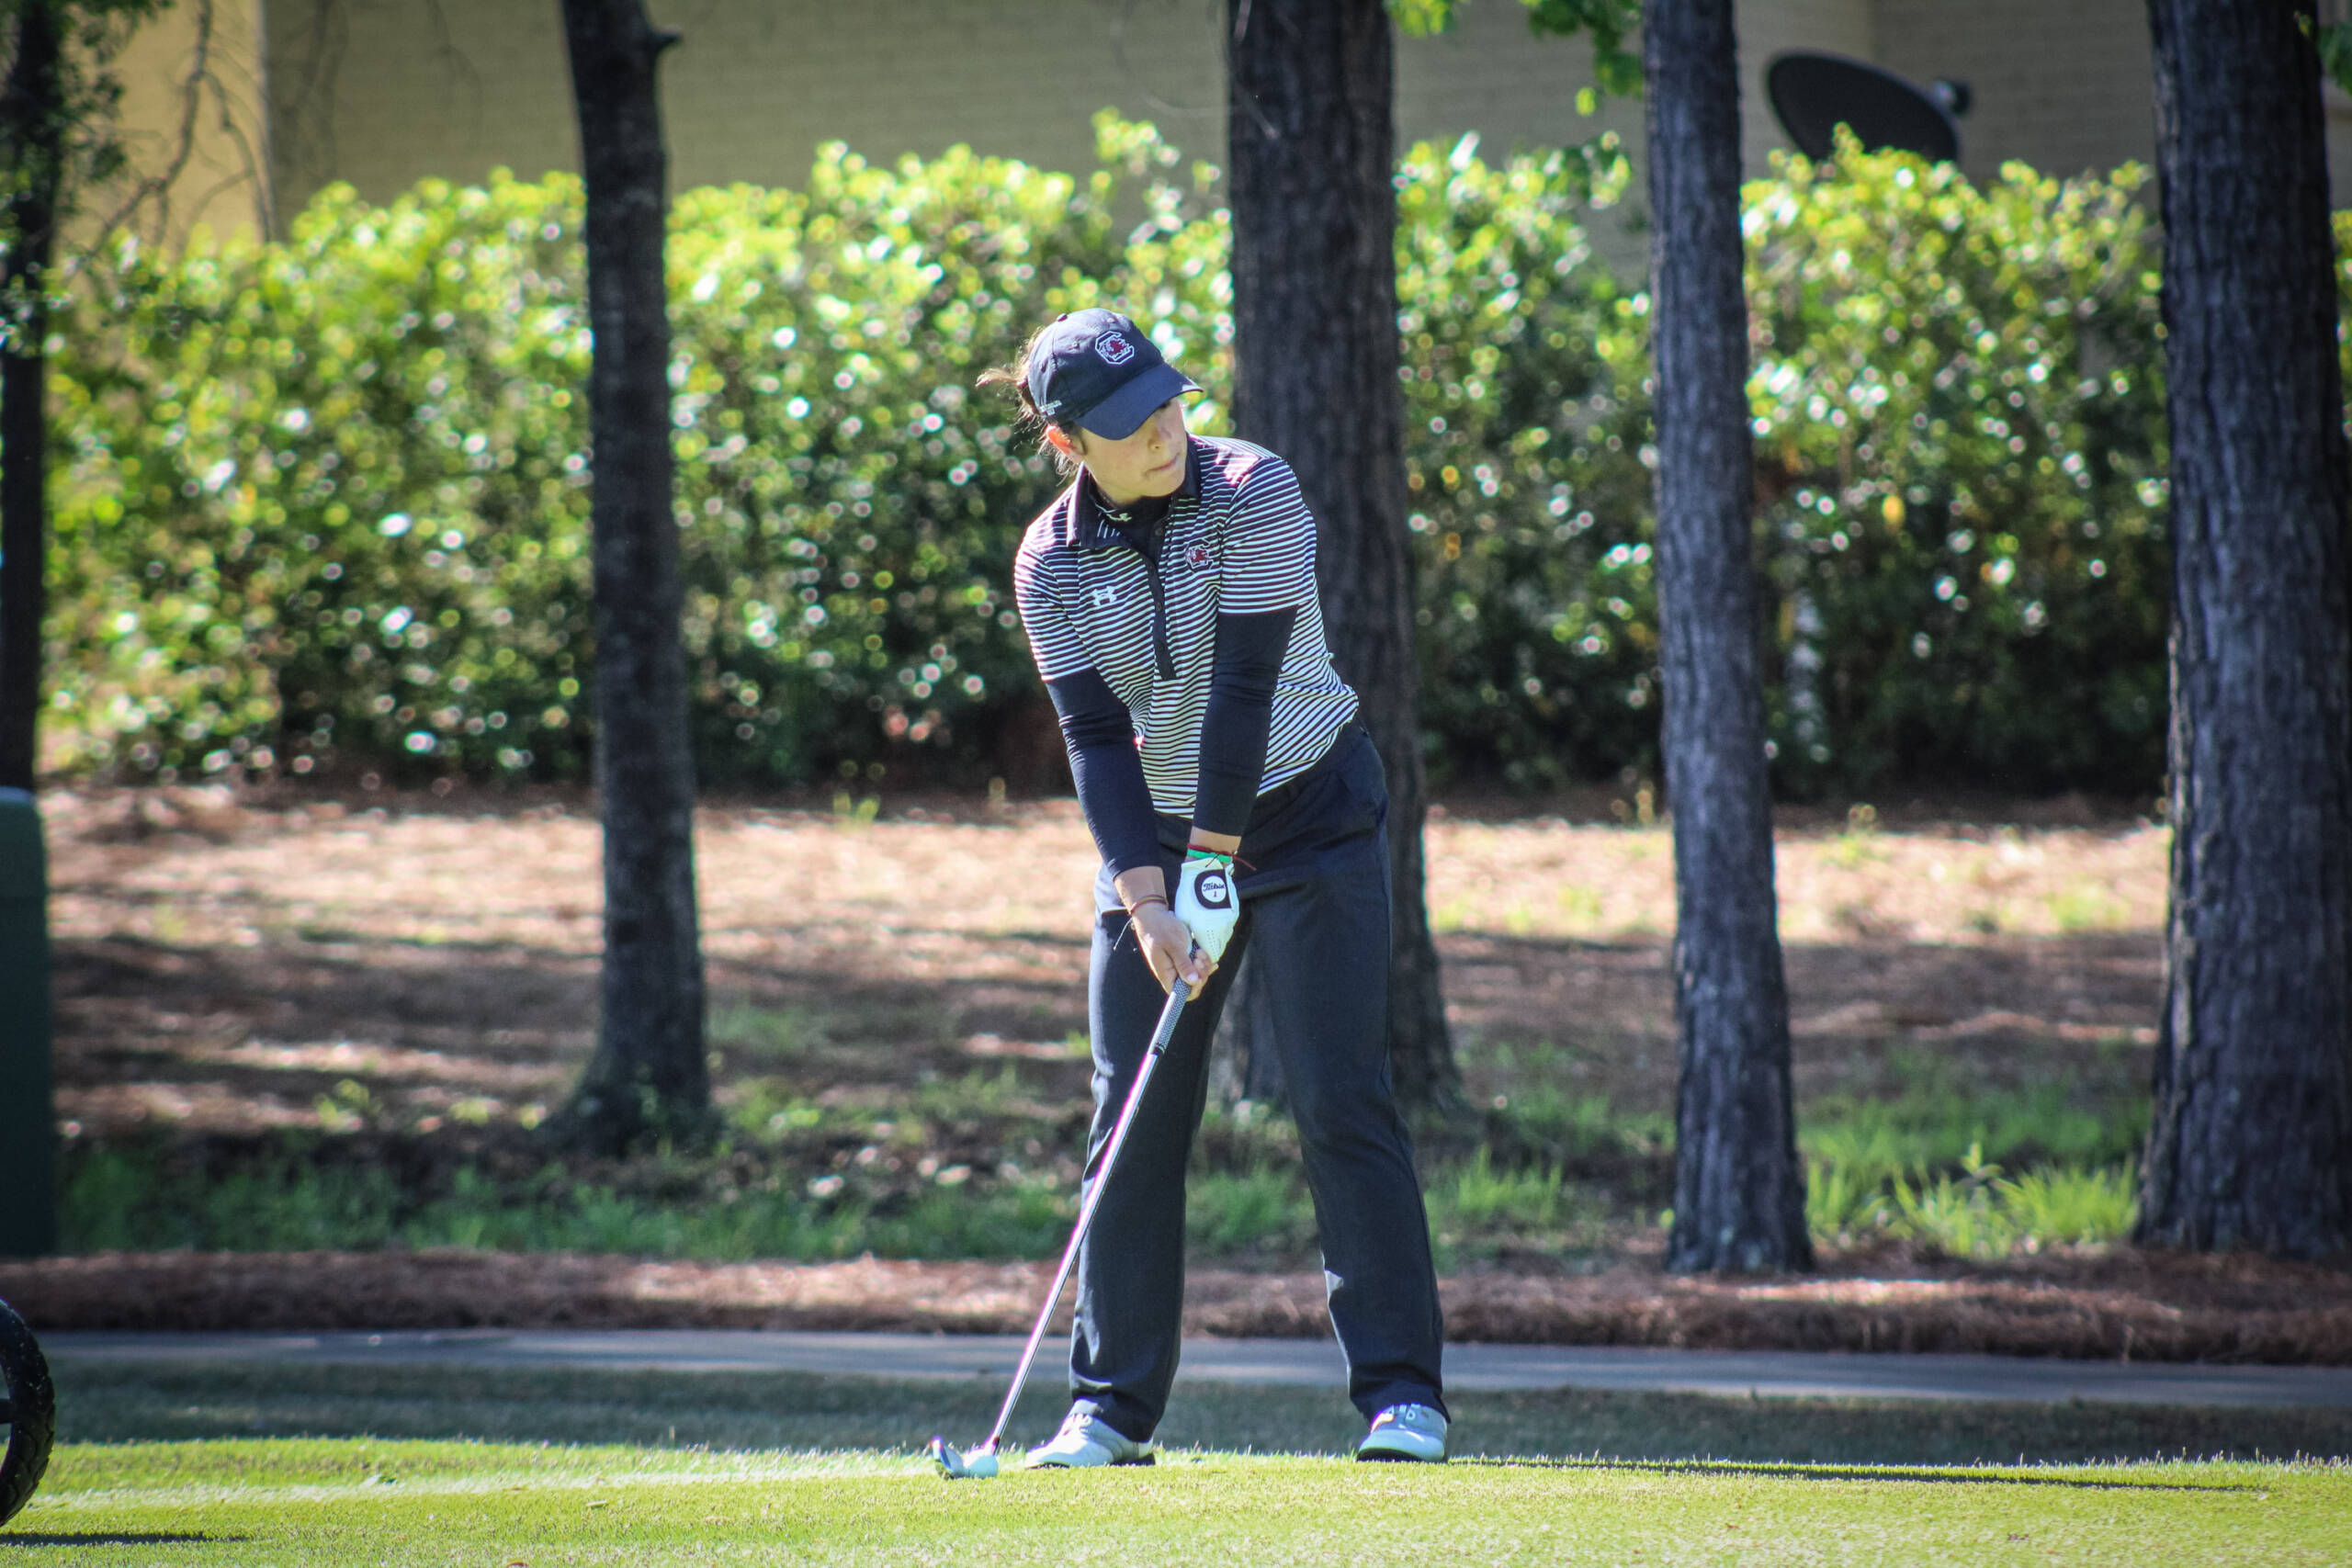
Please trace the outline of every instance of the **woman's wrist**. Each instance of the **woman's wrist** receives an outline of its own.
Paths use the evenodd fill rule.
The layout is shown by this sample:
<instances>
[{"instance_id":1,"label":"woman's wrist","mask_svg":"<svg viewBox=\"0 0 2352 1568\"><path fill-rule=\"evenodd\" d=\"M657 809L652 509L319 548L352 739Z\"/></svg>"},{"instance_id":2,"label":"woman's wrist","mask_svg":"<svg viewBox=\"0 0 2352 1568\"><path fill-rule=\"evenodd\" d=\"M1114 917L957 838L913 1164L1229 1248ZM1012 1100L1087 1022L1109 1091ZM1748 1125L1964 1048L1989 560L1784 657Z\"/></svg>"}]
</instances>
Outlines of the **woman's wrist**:
<instances>
[{"instance_id":1,"label":"woman's wrist","mask_svg":"<svg viewBox=\"0 0 2352 1568\"><path fill-rule=\"evenodd\" d=\"M1155 901L1165 907L1170 907L1170 892L1159 865L1134 866L1114 878L1114 894L1123 908L1132 916L1138 908Z\"/></svg>"}]
</instances>

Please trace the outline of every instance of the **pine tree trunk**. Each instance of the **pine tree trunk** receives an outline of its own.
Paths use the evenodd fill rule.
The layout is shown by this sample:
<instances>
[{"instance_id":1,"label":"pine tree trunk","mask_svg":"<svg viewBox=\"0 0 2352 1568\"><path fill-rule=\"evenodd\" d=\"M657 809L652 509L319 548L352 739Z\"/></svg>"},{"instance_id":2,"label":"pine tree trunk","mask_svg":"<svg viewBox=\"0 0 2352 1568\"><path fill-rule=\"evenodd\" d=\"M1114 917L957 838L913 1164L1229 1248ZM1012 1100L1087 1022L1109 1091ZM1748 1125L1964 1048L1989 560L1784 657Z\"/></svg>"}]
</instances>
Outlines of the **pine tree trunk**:
<instances>
[{"instance_id":1,"label":"pine tree trunk","mask_svg":"<svg viewBox=\"0 0 2352 1568\"><path fill-rule=\"evenodd\" d=\"M2352 671L2346 577L2347 474L2317 55L2289 1L2151 0L2163 207L2175 581L2169 811L2174 830L2166 980L2138 1235L2151 1244L2314 1257L2352 1250Z\"/></svg>"},{"instance_id":2,"label":"pine tree trunk","mask_svg":"<svg viewBox=\"0 0 2352 1568\"><path fill-rule=\"evenodd\" d=\"M1425 903L1422 836L1427 803L1420 751L1410 547L1406 515L1396 296L1392 31L1382 0L1229 0L1228 154L1236 356L1234 417L1237 433L1282 455L1293 467L1319 526L1318 579L1336 666L1360 695L1363 719L1387 769L1393 907L1389 1049L1398 1093L1408 1103L1453 1108L1461 1093Z\"/></svg>"},{"instance_id":3,"label":"pine tree trunk","mask_svg":"<svg viewBox=\"0 0 2352 1568\"><path fill-rule=\"evenodd\" d=\"M46 304L62 178L65 108L58 15L51 0L29 0L19 6L9 72L0 93L0 171L8 183L6 264L0 264L0 313L6 313L6 336L0 344L0 788L32 790L37 761L37 724L40 703L46 549Z\"/></svg>"},{"instance_id":4,"label":"pine tree trunk","mask_svg":"<svg viewBox=\"0 0 2352 1568\"><path fill-rule=\"evenodd\" d=\"M1675 956L1679 1058L1675 1213L1667 1264L1675 1270L1810 1269L1803 1174L1794 1152L1787 1000L1776 917L1770 816L1757 649L1751 518L1751 450L1746 394L1747 332L1738 206L1740 130L1731 0L1648 0L1644 16L1648 130L1657 433L1657 576L1663 649L1664 754L1675 844L1678 920Z\"/></svg>"},{"instance_id":5,"label":"pine tree trunk","mask_svg":"<svg viewBox=\"0 0 2352 1568\"><path fill-rule=\"evenodd\" d=\"M673 456L665 268L666 165L656 86L657 60L673 38L650 27L639 0L562 0L581 134L593 346L591 386L596 730L594 761L605 830L604 953L597 1046L567 1113L568 1132L584 1146L618 1151L652 1138L697 1138L710 1113L693 857L694 784L687 731Z\"/></svg>"}]
</instances>

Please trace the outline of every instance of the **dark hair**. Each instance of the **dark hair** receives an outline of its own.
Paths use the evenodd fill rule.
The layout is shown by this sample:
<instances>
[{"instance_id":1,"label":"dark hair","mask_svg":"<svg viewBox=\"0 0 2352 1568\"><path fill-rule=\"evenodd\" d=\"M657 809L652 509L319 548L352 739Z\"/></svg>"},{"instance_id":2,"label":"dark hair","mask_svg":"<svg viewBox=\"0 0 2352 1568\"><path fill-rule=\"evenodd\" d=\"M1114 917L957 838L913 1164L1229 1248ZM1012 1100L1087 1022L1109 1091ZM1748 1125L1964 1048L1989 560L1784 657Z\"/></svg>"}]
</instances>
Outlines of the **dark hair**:
<instances>
[{"instance_id":1,"label":"dark hair","mask_svg":"<svg viewBox=\"0 0 2352 1568\"><path fill-rule=\"evenodd\" d=\"M1058 472L1065 478L1073 477L1082 464L1080 457L1052 445L1046 438L1046 431L1061 428L1082 446L1084 434L1047 420L1040 412L1027 386L1027 371L1033 351L1053 323L1049 322L1035 331L1012 363L988 369L977 379L978 388L1009 387L1018 400L1019 414L1015 425L1016 436L1034 433L1041 448L1050 453Z\"/></svg>"}]
</instances>

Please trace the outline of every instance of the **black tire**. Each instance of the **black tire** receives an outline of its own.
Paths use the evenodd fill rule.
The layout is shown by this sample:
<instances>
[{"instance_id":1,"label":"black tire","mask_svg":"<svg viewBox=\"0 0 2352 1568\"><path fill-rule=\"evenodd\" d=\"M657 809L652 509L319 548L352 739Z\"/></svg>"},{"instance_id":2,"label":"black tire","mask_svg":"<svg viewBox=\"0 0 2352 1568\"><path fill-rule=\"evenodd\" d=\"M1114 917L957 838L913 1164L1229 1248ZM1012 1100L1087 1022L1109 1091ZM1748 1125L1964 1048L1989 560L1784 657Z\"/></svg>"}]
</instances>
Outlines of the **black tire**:
<instances>
[{"instance_id":1,"label":"black tire","mask_svg":"<svg viewBox=\"0 0 2352 1568\"><path fill-rule=\"evenodd\" d=\"M54 1387L45 1359L25 1321L4 1301L0 1301L0 1383L5 1385L5 1405L0 1407L0 1428L6 1432L5 1455L0 1457L0 1525L4 1525L29 1501L46 1470L54 1433L55 1415Z\"/></svg>"}]
</instances>

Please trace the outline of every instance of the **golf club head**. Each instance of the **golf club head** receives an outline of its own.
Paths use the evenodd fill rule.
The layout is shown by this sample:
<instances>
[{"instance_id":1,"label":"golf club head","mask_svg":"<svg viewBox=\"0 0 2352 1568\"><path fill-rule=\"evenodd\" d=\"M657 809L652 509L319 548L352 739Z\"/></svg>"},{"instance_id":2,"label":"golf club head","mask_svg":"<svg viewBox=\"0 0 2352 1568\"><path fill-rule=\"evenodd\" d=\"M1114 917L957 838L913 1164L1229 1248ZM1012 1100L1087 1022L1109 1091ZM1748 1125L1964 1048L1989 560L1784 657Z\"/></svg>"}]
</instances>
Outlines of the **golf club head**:
<instances>
[{"instance_id":1,"label":"golf club head","mask_svg":"<svg viewBox=\"0 0 2352 1568\"><path fill-rule=\"evenodd\" d=\"M1000 1472L993 1443L986 1444L967 1453L959 1453L946 1443L943 1436L934 1436L929 1441L930 1457L944 1477L951 1479L992 1479Z\"/></svg>"}]
</instances>

